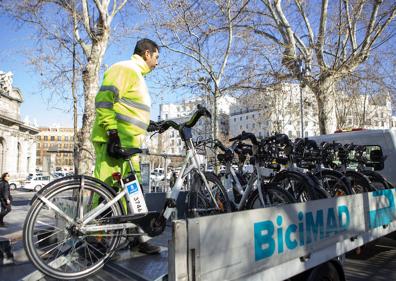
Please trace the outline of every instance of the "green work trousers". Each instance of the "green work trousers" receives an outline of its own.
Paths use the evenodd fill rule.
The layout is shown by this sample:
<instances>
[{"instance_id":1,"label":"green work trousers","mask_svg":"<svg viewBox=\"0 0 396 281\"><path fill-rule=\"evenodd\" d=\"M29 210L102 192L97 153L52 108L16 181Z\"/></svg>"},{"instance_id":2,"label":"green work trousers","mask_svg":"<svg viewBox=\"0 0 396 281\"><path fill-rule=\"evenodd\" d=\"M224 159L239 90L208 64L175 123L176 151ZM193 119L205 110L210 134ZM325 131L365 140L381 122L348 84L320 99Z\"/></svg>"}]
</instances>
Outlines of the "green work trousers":
<instances>
[{"instance_id":1,"label":"green work trousers","mask_svg":"<svg viewBox=\"0 0 396 281\"><path fill-rule=\"evenodd\" d=\"M130 171L129 162L123 159L118 159L110 157L107 152L107 143L98 142L94 142L93 145L94 145L96 158L94 173L94 177L104 182L108 185L112 187L117 186L115 182L112 177L112 174L116 172L120 172L123 179ZM141 184L141 177L139 159L139 155L136 155L131 158L131 160L136 176ZM125 211L127 210L126 205L125 199L123 197L122 200ZM97 200L99 199L94 200L94 205L97 205Z\"/></svg>"}]
</instances>

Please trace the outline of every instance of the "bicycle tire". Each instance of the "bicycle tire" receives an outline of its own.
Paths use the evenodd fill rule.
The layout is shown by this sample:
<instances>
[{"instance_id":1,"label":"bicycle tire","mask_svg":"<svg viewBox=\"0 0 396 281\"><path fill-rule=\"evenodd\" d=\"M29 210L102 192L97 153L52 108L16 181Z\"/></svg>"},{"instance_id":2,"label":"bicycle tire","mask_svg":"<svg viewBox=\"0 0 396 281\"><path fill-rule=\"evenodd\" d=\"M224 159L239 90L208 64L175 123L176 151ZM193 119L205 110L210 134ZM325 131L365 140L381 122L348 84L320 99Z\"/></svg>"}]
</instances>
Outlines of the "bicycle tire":
<instances>
[{"instance_id":1,"label":"bicycle tire","mask_svg":"<svg viewBox=\"0 0 396 281\"><path fill-rule=\"evenodd\" d=\"M367 176L371 183L378 189L389 189L393 188L389 181L388 181L379 173L375 171L365 170L361 170L363 171L359 171L364 175Z\"/></svg>"},{"instance_id":2,"label":"bicycle tire","mask_svg":"<svg viewBox=\"0 0 396 281\"><path fill-rule=\"evenodd\" d=\"M262 184L261 186L265 202L266 206L263 206L259 197L259 192L256 188L250 195L247 200L246 204L245 209L254 209L270 207L279 206L295 203L296 201L290 193L283 189L278 187L270 186L267 184Z\"/></svg>"},{"instance_id":3,"label":"bicycle tire","mask_svg":"<svg viewBox=\"0 0 396 281\"><path fill-rule=\"evenodd\" d=\"M226 191L220 180L214 173L208 172L204 172L204 175L208 183L212 188L212 193L215 198L219 208L216 207L212 199L210 194L205 187L200 175L196 172L191 178L196 181L201 181L194 183L195 187L191 188L186 197L186 214L187 218L191 218L212 215L224 213L228 213L232 211L230 202L227 195Z\"/></svg>"},{"instance_id":4,"label":"bicycle tire","mask_svg":"<svg viewBox=\"0 0 396 281\"><path fill-rule=\"evenodd\" d=\"M340 172L328 169L324 169L314 174L315 175L321 183L323 188L329 193L331 197L340 196L350 195L353 194L351 187L351 185L347 177L341 173Z\"/></svg>"},{"instance_id":5,"label":"bicycle tire","mask_svg":"<svg viewBox=\"0 0 396 281\"><path fill-rule=\"evenodd\" d=\"M315 185L313 184L312 180L305 175L301 173L294 171L283 170L275 175L271 180L271 182L275 182L281 184L281 187L293 195L293 196L297 202L307 202L305 201L320 199L315 189Z\"/></svg>"},{"instance_id":6,"label":"bicycle tire","mask_svg":"<svg viewBox=\"0 0 396 281\"><path fill-rule=\"evenodd\" d=\"M377 190L371 183L367 176L359 172L350 170L346 170L345 174L350 181L352 190L354 193L358 193L369 192Z\"/></svg>"},{"instance_id":7,"label":"bicycle tire","mask_svg":"<svg viewBox=\"0 0 396 281\"><path fill-rule=\"evenodd\" d=\"M65 280L85 278L93 274L102 268L105 262L111 257L120 241L121 235L121 230L94 233L84 235L76 231L75 223L68 224L60 215L56 220L55 212L51 213L51 209L40 199L42 195L71 217L75 216L75 222L77 214L77 203L75 210L73 202L84 202L82 209L86 208L86 212L95 207L92 203L93 194L98 194L100 200L107 202L115 197L108 186L93 178L85 176L72 176L57 181L40 190L40 195L34 199L26 217L23 229L23 238L25 250L29 259L37 269L46 275L56 279ZM119 202L109 207L99 219L92 221L90 225L95 224L100 224L100 218L122 215L122 207ZM78 191L83 184L84 192L81 201L76 201L80 198ZM44 244L54 242L48 246ZM47 235L42 237L44 231ZM73 201L75 195L77 199ZM48 247L53 247L48 251Z\"/></svg>"}]
</instances>

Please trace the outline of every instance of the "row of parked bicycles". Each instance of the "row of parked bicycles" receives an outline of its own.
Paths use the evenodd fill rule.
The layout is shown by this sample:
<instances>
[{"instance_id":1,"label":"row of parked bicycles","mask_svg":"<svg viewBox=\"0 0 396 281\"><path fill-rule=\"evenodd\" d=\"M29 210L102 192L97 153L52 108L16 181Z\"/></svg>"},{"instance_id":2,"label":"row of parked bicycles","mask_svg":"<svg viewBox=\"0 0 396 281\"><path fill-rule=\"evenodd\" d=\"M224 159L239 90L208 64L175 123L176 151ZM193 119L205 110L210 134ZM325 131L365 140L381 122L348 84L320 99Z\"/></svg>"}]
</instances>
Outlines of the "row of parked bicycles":
<instances>
[{"instance_id":1,"label":"row of parked bicycles","mask_svg":"<svg viewBox=\"0 0 396 281\"><path fill-rule=\"evenodd\" d=\"M372 170L383 167L385 158L382 154L375 150L368 153L366 147L333 143L323 143L319 145L308 139L299 139L293 142L285 135L279 134L259 140L254 134L245 132L231 139L231 144L227 146L217 140L193 141L192 129L201 117L211 118L210 111L199 105L190 120L180 124L172 120L152 122L148 128L149 132L162 133L171 128L177 131L186 148L185 159L169 195L160 211L147 210L144 197L139 196L141 189L130 160L131 156L138 154L148 154L144 150L133 148L118 148L118 155L129 164L127 170L109 175L114 181L113 187L91 176L79 175L69 176L55 180L40 190L32 200L30 209L26 217L23 232L24 245L27 255L36 268L48 276L63 280L85 278L95 273L106 263L121 246L123 241L143 235L154 236L160 235L180 202L179 197L187 181L189 188L184 202L186 218L218 214L249 209L260 208L375 190L381 188L390 188L390 184L378 173ZM205 147L219 149L218 160L227 167L223 173L217 174L202 170L198 150ZM249 161L254 167L253 172L246 172L242 168ZM354 169L350 169L350 163L356 164Z\"/></svg>"},{"instance_id":2,"label":"row of parked bicycles","mask_svg":"<svg viewBox=\"0 0 396 281\"><path fill-rule=\"evenodd\" d=\"M385 160L380 147L375 145L364 145L344 144L333 142L323 142L319 144L315 141L307 138L291 141L286 134L276 134L259 140L253 133L244 132L229 140L231 144L226 146L218 140L201 140L196 143L197 147L219 148L221 152L217 157L218 161L225 166L225 170L216 176L223 185L226 192L222 197L227 197L233 210L251 209L332 197L384 189L392 188L391 184L377 171L383 169ZM247 171L243 168L247 163L254 166L253 171Z\"/></svg>"}]
</instances>

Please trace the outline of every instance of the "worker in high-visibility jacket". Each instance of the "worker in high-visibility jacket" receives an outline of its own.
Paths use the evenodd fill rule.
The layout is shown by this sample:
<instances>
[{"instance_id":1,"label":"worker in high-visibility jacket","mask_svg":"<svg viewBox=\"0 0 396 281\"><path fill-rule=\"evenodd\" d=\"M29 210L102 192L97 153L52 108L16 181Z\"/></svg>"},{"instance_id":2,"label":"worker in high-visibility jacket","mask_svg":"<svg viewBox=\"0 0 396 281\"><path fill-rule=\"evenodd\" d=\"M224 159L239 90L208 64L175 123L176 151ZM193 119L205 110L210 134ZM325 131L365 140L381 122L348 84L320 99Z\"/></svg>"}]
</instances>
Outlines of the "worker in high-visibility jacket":
<instances>
[{"instance_id":1,"label":"worker in high-visibility jacket","mask_svg":"<svg viewBox=\"0 0 396 281\"><path fill-rule=\"evenodd\" d=\"M114 185L112 174L115 172L121 172L123 177L129 173L130 169L127 161L122 158L118 158L115 151L115 147L132 148L140 148L145 134L150 122L150 111L151 101L145 81L144 76L154 69L158 65L159 51L159 47L155 42L149 39L142 39L137 42L133 55L130 60L118 62L110 67L104 74L103 81L95 100L96 113L96 117L92 133L92 141L95 149L96 159L94 174L95 177L103 181L110 186ZM139 236L140 241L139 250L142 252L151 254L159 252L160 248L151 244L147 243L148 237L144 236ZM131 159L135 171L140 182L141 180L139 162L139 156L137 155Z\"/></svg>"}]
</instances>

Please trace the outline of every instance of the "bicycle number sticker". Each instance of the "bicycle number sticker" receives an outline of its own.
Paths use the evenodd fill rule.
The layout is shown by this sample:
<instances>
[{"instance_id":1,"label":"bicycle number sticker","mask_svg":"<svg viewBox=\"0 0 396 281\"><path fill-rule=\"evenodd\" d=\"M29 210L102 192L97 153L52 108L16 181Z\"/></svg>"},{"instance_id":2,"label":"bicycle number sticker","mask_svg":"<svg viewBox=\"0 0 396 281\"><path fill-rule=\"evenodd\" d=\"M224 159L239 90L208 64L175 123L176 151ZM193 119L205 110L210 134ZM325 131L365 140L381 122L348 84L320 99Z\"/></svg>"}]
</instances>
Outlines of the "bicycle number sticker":
<instances>
[{"instance_id":1,"label":"bicycle number sticker","mask_svg":"<svg viewBox=\"0 0 396 281\"><path fill-rule=\"evenodd\" d=\"M126 184L125 187L129 196L129 199L130 209L133 214L140 214L147 213L148 211L145 201L144 195L139 187L139 183L136 180Z\"/></svg>"},{"instance_id":2,"label":"bicycle number sticker","mask_svg":"<svg viewBox=\"0 0 396 281\"><path fill-rule=\"evenodd\" d=\"M136 182L137 181L132 181L134 182L130 182L132 183L127 185L128 194L132 195L132 194L137 192L139 188Z\"/></svg>"}]
</instances>

